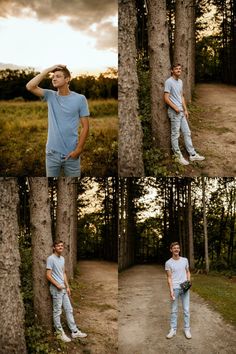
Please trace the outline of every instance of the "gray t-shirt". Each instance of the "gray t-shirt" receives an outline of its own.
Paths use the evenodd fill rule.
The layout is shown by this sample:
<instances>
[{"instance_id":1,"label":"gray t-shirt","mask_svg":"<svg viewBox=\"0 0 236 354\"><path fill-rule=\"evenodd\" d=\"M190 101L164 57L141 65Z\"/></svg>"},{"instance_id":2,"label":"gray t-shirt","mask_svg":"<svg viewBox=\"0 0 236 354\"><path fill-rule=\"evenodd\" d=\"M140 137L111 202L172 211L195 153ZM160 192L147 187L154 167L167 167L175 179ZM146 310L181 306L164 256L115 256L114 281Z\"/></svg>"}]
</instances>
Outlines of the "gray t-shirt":
<instances>
[{"instance_id":1,"label":"gray t-shirt","mask_svg":"<svg viewBox=\"0 0 236 354\"><path fill-rule=\"evenodd\" d=\"M89 116L89 111L87 101L84 95L79 94L75 92L71 91L69 95L63 96L59 95L56 91L52 90L44 89L44 93L43 100L47 101L48 107L48 136L47 140L46 151L54 150L55 151L62 154L67 155L76 148L78 141L78 131L79 121L80 117L85 117Z\"/></svg>"},{"instance_id":2,"label":"gray t-shirt","mask_svg":"<svg viewBox=\"0 0 236 354\"><path fill-rule=\"evenodd\" d=\"M47 259L47 261L46 268L52 270L52 272L51 274L53 279L57 281L59 284L64 285L64 269L65 261L63 256L58 256L54 254L51 254Z\"/></svg>"},{"instance_id":3,"label":"gray t-shirt","mask_svg":"<svg viewBox=\"0 0 236 354\"><path fill-rule=\"evenodd\" d=\"M182 99L183 89L183 83L181 79L174 79L172 76L166 80L165 83L164 92L170 93L169 100L173 103L178 107L180 111L183 111Z\"/></svg>"},{"instance_id":4,"label":"gray t-shirt","mask_svg":"<svg viewBox=\"0 0 236 354\"><path fill-rule=\"evenodd\" d=\"M187 280L187 276L186 271L190 270L189 269L189 266L188 259L184 257L181 257L177 260L172 259L174 258L170 258L165 264L165 270L171 271L172 275L172 279L173 289L178 289L180 288L180 284Z\"/></svg>"}]
</instances>

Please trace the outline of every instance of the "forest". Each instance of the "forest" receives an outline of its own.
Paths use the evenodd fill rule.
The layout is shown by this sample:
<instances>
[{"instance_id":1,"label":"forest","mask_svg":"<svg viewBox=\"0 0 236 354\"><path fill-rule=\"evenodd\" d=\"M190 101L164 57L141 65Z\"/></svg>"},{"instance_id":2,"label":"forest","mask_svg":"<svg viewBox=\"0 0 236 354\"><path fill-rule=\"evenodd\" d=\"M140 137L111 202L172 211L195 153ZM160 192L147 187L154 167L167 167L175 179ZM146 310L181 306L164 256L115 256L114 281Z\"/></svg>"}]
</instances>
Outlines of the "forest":
<instances>
[{"instance_id":1,"label":"forest","mask_svg":"<svg viewBox=\"0 0 236 354\"><path fill-rule=\"evenodd\" d=\"M134 264L151 263L163 264L170 256L169 247L170 243L176 241L180 243L182 255L188 258L192 270L208 273L211 270L224 272L229 275L236 275L236 251L235 247L236 219L236 189L235 178L208 178L204 177L198 178L151 178L129 178L120 180L119 243L119 267L120 271Z\"/></svg>"},{"instance_id":2,"label":"forest","mask_svg":"<svg viewBox=\"0 0 236 354\"><path fill-rule=\"evenodd\" d=\"M139 0L119 0L119 86L120 144L119 149L120 161L119 168L121 176L156 176L175 175L176 167L172 168L168 165L173 165L174 161L170 162L170 125L167 115L166 105L163 100L164 82L170 75L171 64L179 62L182 66L182 77L184 88L184 96L187 101L193 128L198 132L200 128L198 121L209 119L208 124L204 124L204 130L208 129L208 136L213 134L213 129L209 129L210 116L216 117L215 109L219 109L219 116L224 115L223 111L224 99L210 109L207 105L196 105L196 83L220 83L236 85L236 64L235 60L236 48L236 3L232 0L221 1L215 0L157 0L153 1ZM235 91L233 87L219 86L198 86L206 89L202 95L211 102L210 95L215 103L215 96L232 95L232 104L234 108ZM186 168L185 175L190 176L190 171ZM218 127L223 129L225 121ZM209 89L213 90L212 94Z\"/></svg>"},{"instance_id":3,"label":"forest","mask_svg":"<svg viewBox=\"0 0 236 354\"><path fill-rule=\"evenodd\" d=\"M0 251L1 256L0 273L0 321L5 324L1 331L0 343L1 343L0 353L55 353L58 347L62 352L63 346L52 334L52 307L48 284L45 274L46 259L52 252L52 244L55 239L63 240L65 246L64 253L67 276L72 282L78 272L78 261L85 260L103 260L117 263L118 235L117 219L118 197L118 182L116 178L84 178L80 180L76 178L62 178L58 179L36 178L28 178L0 178L0 199L1 207L0 220L1 224ZM85 290L91 285L87 284L85 289L76 287L77 297L81 300L80 292ZM78 347L73 352L77 353L80 347L87 344L77 343ZM92 290L95 296L96 290ZM18 315L12 317L13 313Z\"/></svg>"},{"instance_id":4,"label":"forest","mask_svg":"<svg viewBox=\"0 0 236 354\"><path fill-rule=\"evenodd\" d=\"M97 77L93 75L87 74L80 75L72 79L70 83L70 90L83 94L89 99L99 99L97 98L107 99L112 98L117 99L118 94L117 85L117 70L114 68L108 68L106 72L99 74ZM0 100L10 100L14 99L31 101L34 100L38 100L38 98L25 89L26 83L39 73L31 69L20 69L14 70L10 69L0 70ZM42 87L46 88L53 89L50 77L46 77L41 83Z\"/></svg>"}]
</instances>

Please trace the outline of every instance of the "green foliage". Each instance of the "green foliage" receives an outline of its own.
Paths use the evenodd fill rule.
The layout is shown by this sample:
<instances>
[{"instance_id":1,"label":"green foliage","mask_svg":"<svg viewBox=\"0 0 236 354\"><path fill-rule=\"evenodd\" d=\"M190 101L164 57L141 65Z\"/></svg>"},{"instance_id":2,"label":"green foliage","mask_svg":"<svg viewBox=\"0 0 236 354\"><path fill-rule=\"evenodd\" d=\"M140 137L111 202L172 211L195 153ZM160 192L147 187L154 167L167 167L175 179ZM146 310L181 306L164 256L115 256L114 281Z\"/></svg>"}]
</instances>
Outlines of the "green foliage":
<instances>
[{"instance_id":1,"label":"green foliage","mask_svg":"<svg viewBox=\"0 0 236 354\"><path fill-rule=\"evenodd\" d=\"M153 141L151 123L151 110L150 87L150 75L148 65L148 60L145 56L140 53L139 58L137 62L137 66L139 82L139 90L138 94L139 98L139 111L143 132L143 155L145 171L145 175L150 176L167 176L167 170L164 165L165 161L164 162L165 157L161 152L161 151L153 146Z\"/></svg>"},{"instance_id":2,"label":"green foliage","mask_svg":"<svg viewBox=\"0 0 236 354\"><path fill-rule=\"evenodd\" d=\"M32 353L46 354L51 352L49 345L46 341L47 341L47 339L44 332L41 327L36 325L32 325L31 327L27 327L25 333L27 345L27 349L29 354Z\"/></svg>"},{"instance_id":3,"label":"green foliage","mask_svg":"<svg viewBox=\"0 0 236 354\"><path fill-rule=\"evenodd\" d=\"M199 40L196 45L196 79L198 82L219 81L221 80L222 70L221 66L222 64L220 61L220 54L221 44L219 36L215 36L211 35L212 36L206 36L200 39Z\"/></svg>"},{"instance_id":4,"label":"green foliage","mask_svg":"<svg viewBox=\"0 0 236 354\"><path fill-rule=\"evenodd\" d=\"M192 290L195 291L209 303L215 309L228 321L232 324L236 326L236 279L228 279L221 275L215 275L211 274L207 275L197 275L195 274L192 276L193 284Z\"/></svg>"}]
</instances>

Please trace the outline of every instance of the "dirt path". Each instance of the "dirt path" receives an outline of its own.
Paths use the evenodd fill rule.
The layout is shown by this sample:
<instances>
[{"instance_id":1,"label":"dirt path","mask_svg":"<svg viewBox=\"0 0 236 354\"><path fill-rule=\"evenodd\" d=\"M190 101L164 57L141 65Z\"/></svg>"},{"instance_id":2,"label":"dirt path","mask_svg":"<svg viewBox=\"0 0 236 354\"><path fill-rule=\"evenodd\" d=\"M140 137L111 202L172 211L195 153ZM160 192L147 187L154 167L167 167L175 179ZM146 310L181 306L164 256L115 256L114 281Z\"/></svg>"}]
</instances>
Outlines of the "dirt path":
<instances>
[{"instance_id":1,"label":"dirt path","mask_svg":"<svg viewBox=\"0 0 236 354\"><path fill-rule=\"evenodd\" d=\"M165 337L169 329L169 321L170 307L169 294L167 286L166 277L162 268L155 265L140 265L127 270L120 275L119 280L119 354L167 354L171 353L214 354L218 354L235 353L236 343L236 329L225 323L218 313L214 311L196 294L191 291L191 327L193 339L189 340L185 339L182 329L183 325L182 311L179 311L179 319L177 336L170 340L166 339Z\"/></svg>"},{"instance_id":2,"label":"dirt path","mask_svg":"<svg viewBox=\"0 0 236 354\"><path fill-rule=\"evenodd\" d=\"M194 103L195 108L190 116L190 124L192 132L193 143L197 150L206 157L205 162L197 163L186 168L185 175L194 176L203 174L209 176L236 176L236 86L232 86L220 84L200 84L196 86L196 99Z\"/></svg>"},{"instance_id":3,"label":"dirt path","mask_svg":"<svg viewBox=\"0 0 236 354\"><path fill-rule=\"evenodd\" d=\"M117 320L117 295L118 291L117 272L117 264L115 263L100 261L81 261L79 264L79 273L74 282L72 299L74 310L75 319L80 328L88 334L87 339L73 341L68 346L68 353L73 354L113 354L117 353L117 333L118 329Z\"/></svg>"}]
</instances>

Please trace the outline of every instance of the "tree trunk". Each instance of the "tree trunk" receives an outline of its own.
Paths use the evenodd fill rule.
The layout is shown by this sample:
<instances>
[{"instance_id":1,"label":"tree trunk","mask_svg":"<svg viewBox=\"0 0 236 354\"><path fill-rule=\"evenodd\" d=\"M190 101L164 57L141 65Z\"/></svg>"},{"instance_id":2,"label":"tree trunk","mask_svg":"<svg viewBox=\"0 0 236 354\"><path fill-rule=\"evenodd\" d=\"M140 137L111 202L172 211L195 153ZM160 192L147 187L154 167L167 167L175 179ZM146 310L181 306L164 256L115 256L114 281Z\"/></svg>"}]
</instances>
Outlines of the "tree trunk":
<instances>
[{"instance_id":1,"label":"tree trunk","mask_svg":"<svg viewBox=\"0 0 236 354\"><path fill-rule=\"evenodd\" d=\"M119 120L120 124L119 129L119 176L144 176L144 170L142 154L142 144L143 135L140 121L138 115L138 98L137 94L138 88L138 80L136 62L136 48L135 43L136 15L135 0L119 0L119 55Z\"/></svg>"},{"instance_id":2,"label":"tree trunk","mask_svg":"<svg viewBox=\"0 0 236 354\"><path fill-rule=\"evenodd\" d=\"M17 219L17 208L19 201L17 182L16 178L10 178L6 179L0 178L0 203L1 207L0 218L1 229L0 234L0 314L1 331L0 338L0 354L10 353L15 354L22 353L22 354L26 353L26 346L24 334L24 307L20 292L20 276L19 272L20 262L20 257L18 245L18 241L19 229Z\"/></svg>"},{"instance_id":3,"label":"tree trunk","mask_svg":"<svg viewBox=\"0 0 236 354\"><path fill-rule=\"evenodd\" d=\"M203 218L204 236L204 241L205 255L205 259L206 273L210 272L209 271L209 264L208 247L208 243L207 226L206 212L205 197L205 178L203 177L201 177L202 181L202 193L203 211Z\"/></svg>"},{"instance_id":4,"label":"tree trunk","mask_svg":"<svg viewBox=\"0 0 236 354\"><path fill-rule=\"evenodd\" d=\"M119 225L118 223L119 231L119 236L118 261L118 265L119 271L122 271L125 267L124 263L125 251L125 200L124 196L125 190L125 179L120 177L119 182Z\"/></svg>"},{"instance_id":5,"label":"tree trunk","mask_svg":"<svg viewBox=\"0 0 236 354\"><path fill-rule=\"evenodd\" d=\"M77 179L73 177L58 177L57 212L56 235L57 240L62 240L64 243L64 248L65 266L68 279L73 278L74 274L75 259L77 259L77 248L76 244L77 238L77 210L76 206L77 196L75 186Z\"/></svg>"},{"instance_id":6,"label":"tree trunk","mask_svg":"<svg viewBox=\"0 0 236 354\"><path fill-rule=\"evenodd\" d=\"M30 192L30 218L31 222L32 244L33 270L33 287L34 309L37 321L43 326L48 329L52 330L52 309L51 298L49 290L48 282L46 278L46 262L47 258L52 252L51 218L50 215L50 205L48 185L48 179L45 177L35 177L33 178L29 178Z\"/></svg>"},{"instance_id":7,"label":"tree trunk","mask_svg":"<svg viewBox=\"0 0 236 354\"><path fill-rule=\"evenodd\" d=\"M193 231L192 214L192 210L191 191L191 179L188 179L187 185L188 189L188 226L189 244L189 260L190 268L193 269L194 269L194 250L193 235Z\"/></svg>"},{"instance_id":8,"label":"tree trunk","mask_svg":"<svg viewBox=\"0 0 236 354\"><path fill-rule=\"evenodd\" d=\"M148 35L149 55L150 67L151 89L151 104L152 126L152 131L154 146L158 147L165 153L170 154L170 125L165 104L163 99L164 91L164 85L165 81L170 75L169 41L168 36L168 26L166 10L166 0L147 0L148 8Z\"/></svg>"},{"instance_id":9,"label":"tree trunk","mask_svg":"<svg viewBox=\"0 0 236 354\"><path fill-rule=\"evenodd\" d=\"M194 0L176 0L176 8L175 31L174 60L174 63L178 63L182 65L182 71L183 89L185 98L187 102L191 101L191 96L192 82L194 79L194 70L195 42L195 32L194 28L195 24Z\"/></svg>"}]
</instances>

